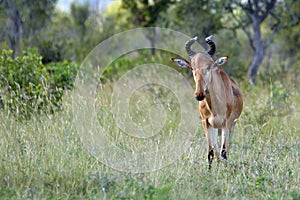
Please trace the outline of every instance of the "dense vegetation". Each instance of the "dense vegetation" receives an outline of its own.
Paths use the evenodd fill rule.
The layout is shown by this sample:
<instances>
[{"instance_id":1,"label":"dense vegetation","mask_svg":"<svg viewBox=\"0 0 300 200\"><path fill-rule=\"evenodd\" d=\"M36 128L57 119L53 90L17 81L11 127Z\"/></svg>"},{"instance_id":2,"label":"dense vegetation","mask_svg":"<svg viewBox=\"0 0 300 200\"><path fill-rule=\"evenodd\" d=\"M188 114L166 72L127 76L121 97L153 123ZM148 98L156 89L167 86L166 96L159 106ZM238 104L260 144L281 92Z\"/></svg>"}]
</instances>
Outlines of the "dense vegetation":
<instances>
[{"instance_id":1,"label":"dense vegetation","mask_svg":"<svg viewBox=\"0 0 300 200\"><path fill-rule=\"evenodd\" d=\"M250 85L246 75L254 54L247 33L252 33L251 24L243 10L243 1L227 1L227 6L218 1L202 1L196 5L193 1L152 1L116 1L104 10L92 5L72 3L69 13L55 8L56 0L45 0L34 3L28 0L23 1L5 0L0 2L0 22L5 25L0 28L0 199L218 199L300 199L299 184L300 121L299 56L300 39L297 1L279 1L271 12L272 17L266 19L260 26L263 40L272 34L273 40L265 50L265 57L258 70L256 85ZM229 62L222 67L238 82L244 97L244 110L237 123L227 164L214 162L212 169L208 170L206 155L206 140L199 121L199 128L192 138L190 147L173 163L159 170L145 173L133 173L115 170L99 161L86 147L83 143L76 125L72 93L76 88L75 80L81 63L95 46L114 34L133 27L157 26L171 28L192 36L205 37L213 31L217 44L217 55L229 55ZM132 120L139 124L147 123L147 111L148 103L161 103L169 120L160 134L147 141L129 136L118 128L110 107L112 100L113 87L124 74L135 67L143 64L158 63L172 67L181 73L189 82L194 82L187 71L175 67L170 60L175 54L152 48L130 52L111 62L100 75L100 88L96 96L97 110L97 123L110 130L107 134L110 142L127 151L143 152L173 140L169 132L177 128L179 121L179 106L174 94L166 89L153 89L156 99L141 96L145 101L140 104L138 93L131 100ZM283 21L282 30L277 29L273 36L279 18ZM155 47L155 37L147 35L150 44ZM244 20L241 27L235 20L234 16ZM285 6L291 6L289 10L285 10ZM277 1L265 1L271 3Z\"/></svg>"},{"instance_id":2,"label":"dense vegetation","mask_svg":"<svg viewBox=\"0 0 300 200\"><path fill-rule=\"evenodd\" d=\"M42 62L42 57L37 54L36 50L32 50L24 51L22 56L18 56L13 58L11 49L10 51L2 50L0 57L0 70L1 78L0 76L1 100L1 108L8 114L12 114L21 118L27 118L34 114L43 113L50 113L60 109L62 101L63 93L73 88L75 79L77 72L77 65L67 62L49 63L45 65Z\"/></svg>"}]
</instances>

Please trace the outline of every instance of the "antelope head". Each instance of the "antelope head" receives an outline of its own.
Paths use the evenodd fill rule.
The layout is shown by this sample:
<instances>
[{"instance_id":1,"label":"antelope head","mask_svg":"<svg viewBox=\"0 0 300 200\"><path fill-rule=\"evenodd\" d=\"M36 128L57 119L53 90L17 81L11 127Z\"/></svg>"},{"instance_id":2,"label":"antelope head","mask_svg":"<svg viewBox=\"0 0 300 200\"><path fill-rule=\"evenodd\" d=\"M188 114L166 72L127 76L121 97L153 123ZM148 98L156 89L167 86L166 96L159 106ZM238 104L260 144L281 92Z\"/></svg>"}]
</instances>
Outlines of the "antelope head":
<instances>
[{"instance_id":1,"label":"antelope head","mask_svg":"<svg viewBox=\"0 0 300 200\"><path fill-rule=\"evenodd\" d=\"M191 47L196 41L197 37L193 38L189 40L185 43L185 47L186 51L189 56L191 61L188 61L182 58L172 58L173 62L180 67L189 69L192 71L195 83L196 83L195 96L196 100L201 101L205 98L207 91L209 85L211 80L211 72L213 68L223 65L228 59L228 57L221 57L215 60L213 58L216 48L216 46L213 40L212 41L212 36L210 36L205 39L206 43L210 46L209 50L202 52L197 53L192 50Z\"/></svg>"}]
</instances>

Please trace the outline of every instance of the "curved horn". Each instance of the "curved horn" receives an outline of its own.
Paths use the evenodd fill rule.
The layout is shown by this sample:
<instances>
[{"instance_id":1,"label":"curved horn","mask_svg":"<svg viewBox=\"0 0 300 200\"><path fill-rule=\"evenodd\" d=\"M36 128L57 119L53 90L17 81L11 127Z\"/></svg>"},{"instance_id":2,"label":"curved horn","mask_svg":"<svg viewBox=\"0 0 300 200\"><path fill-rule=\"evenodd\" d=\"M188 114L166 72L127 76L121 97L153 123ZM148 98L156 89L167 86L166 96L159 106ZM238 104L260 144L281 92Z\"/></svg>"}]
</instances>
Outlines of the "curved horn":
<instances>
[{"instance_id":1,"label":"curved horn","mask_svg":"<svg viewBox=\"0 0 300 200\"><path fill-rule=\"evenodd\" d=\"M206 43L210 46L210 49L206 52L212 57L214 55L216 48L216 46L213 40L212 39L213 35L210 36L205 39Z\"/></svg>"},{"instance_id":2,"label":"curved horn","mask_svg":"<svg viewBox=\"0 0 300 200\"><path fill-rule=\"evenodd\" d=\"M192 50L191 49L191 45L194 44L197 39L197 37L193 37L195 38L192 38L185 43L185 46L187 53L191 59L195 54L197 53Z\"/></svg>"}]
</instances>

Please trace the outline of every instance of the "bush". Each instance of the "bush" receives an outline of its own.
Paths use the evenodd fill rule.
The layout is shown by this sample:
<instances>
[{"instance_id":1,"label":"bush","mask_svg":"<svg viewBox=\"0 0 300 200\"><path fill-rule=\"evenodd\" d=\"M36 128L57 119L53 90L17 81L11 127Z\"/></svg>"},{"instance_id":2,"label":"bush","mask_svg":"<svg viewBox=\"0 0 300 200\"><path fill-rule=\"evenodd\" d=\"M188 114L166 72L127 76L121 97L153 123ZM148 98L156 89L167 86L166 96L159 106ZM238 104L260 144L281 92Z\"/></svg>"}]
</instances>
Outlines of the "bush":
<instances>
[{"instance_id":1,"label":"bush","mask_svg":"<svg viewBox=\"0 0 300 200\"><path fill-rule=\"evenodd\" d=\"M11 50L3 50L0 55L0 101L0 106L11 113L17 114L18 116L27 117L31 116L32 113L39 113L47 111L53 112L55 110L60 108L60 104L64 89L72 89L77 67L73 64L67 62L57 63L51 63L47 65L42 65L42 57L38 55L36 50L32 49L23 52L21 56L13 58Z\"/></svg>"},{"instance_id":2,"label":"bush","mask_svg":"<svg viewBox=\"0 0 300 200\"><path fill-rule=\"evenodd\" d=\"M62 48L60 45L56 44L51 41L41 41L39 45L39 51L42 56L42 62L45 64L53 62L59 62L63 60L62 55Z\"/></svg>"}]
</instances>

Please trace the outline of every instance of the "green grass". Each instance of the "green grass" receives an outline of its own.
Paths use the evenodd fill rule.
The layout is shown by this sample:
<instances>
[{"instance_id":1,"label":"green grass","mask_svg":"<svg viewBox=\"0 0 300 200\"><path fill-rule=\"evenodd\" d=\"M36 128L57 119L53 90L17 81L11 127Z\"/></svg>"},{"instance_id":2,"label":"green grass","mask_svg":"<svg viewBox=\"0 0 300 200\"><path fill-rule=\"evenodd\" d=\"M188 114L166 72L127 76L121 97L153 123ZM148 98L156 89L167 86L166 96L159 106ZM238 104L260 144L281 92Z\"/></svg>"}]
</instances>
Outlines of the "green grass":
<instances>
[{"instance_id":1,"label":"green grass","mask_svg":"<svg viewBox=\"0 0 300 200\"><path fill-rule=\"evenodd\" d=\"M69 101L65 101L64 112L59 112L52 115L36 115L30 120L21 122L11 116L2 112L0 127L0 199L218 199L300 199L299 184L300 121L299 90L288 86L283 86L279 81L264 87L260 85L251 88L246 83L241 83L245 104L243 112L236 126L227 165L214 162L212 169L208 170L206 155L206 141L201 127L196 134L189 149L176 161L163 169L147 173L134 174L134 173L116 171L104 165L91 155L82 144L75 127ZM113 127L109 136L111 141L113 141L126 150L145 151L144 145L150 147L157 144L151 141L145 142L130 138ZM105 106L109 104L109 99L102 99L98 115L100 123L105 120L111 124L113 119ZM172 123L166 123L166 132L175 127L177 122L175 117ZM157 139L164 142L173 138L162 134ZM145 123L138 117L144 113L137 112L134 120L138 123ZM167 101L165 108L176 105ZM166 116L174 117L170 111ZM102 91L110 92L110 88ZM134 104L138 101L133 98Z\"/></svg>"}]
</instances>

